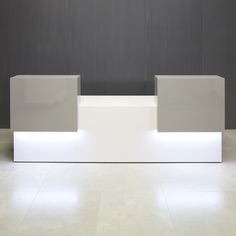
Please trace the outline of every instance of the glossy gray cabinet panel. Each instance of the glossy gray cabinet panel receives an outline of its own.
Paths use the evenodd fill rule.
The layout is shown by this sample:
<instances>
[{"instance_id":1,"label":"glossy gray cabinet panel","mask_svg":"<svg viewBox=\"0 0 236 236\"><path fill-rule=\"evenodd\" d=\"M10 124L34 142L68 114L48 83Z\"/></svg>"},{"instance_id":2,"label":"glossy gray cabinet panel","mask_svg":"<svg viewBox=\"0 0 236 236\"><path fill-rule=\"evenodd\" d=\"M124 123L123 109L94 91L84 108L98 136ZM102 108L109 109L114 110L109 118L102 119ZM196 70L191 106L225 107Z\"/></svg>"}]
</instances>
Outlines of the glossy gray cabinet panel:
<instances>
[{"instance_id":1,"label":"glossy gray cabinet panel","mask_svg":"<svg viewBox=\"0 0 236 236\"><path fill-rule=\"evenodd\" d=\"M77 131L78 127L77 121L78 115L78 102L77 96L79 88L79 76L70 76L65 75L61 76L55 75L21 75L10 78L10 95L11 111L10 118L11 128L15 131Z\"/></svg>"},{"instance_id":2,"label":"glossy gray cabinet panel","mask_svg":"<svg viewBox=\"0 0 236 236\"><path fill-rule=\"evenodd\" d=\"M158 97L157 128L159 132L210 132L223 131L225 127L225 97L224 78L217 76L183 76L156 76L157 84L157 90Z\"/></svg>"}]
</instances>

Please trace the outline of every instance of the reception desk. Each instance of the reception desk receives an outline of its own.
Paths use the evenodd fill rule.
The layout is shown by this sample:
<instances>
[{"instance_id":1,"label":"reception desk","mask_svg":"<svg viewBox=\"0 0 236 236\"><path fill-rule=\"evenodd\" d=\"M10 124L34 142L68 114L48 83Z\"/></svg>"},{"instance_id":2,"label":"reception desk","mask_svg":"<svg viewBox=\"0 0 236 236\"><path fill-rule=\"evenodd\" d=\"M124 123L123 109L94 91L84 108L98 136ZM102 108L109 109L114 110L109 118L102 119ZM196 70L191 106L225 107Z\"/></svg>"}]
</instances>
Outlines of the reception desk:
<instances>
[{"instance_id":1,"label":"reception desk","mask_svg":"<svg viewBox=\"0 0 236 236\"><path fill-rule=\"evenodd\" d=\"M63 109L59 110L64 114L57 116L65 119L57 130L53 130L45 126L43 131L33 129L31 124L32 130L24 130L25 126L21 126L15 119L18 111L12 111L11 115L16 115L11 124L14 132L14 162L21 162L222 162L222 132L224 128L224 79L216 76L187 77L181 76L173 77L155 76L157 95L151 96L76 96L78 102L72 106L77 114L77 126L63 126L70 118L65 115ZM16 78L11 80L11 97L23 95L14 84ZM31 109L36 111L39 119L41 111L38 105L33 108L31 102ZM11 98L11 109L15 109L16 101ZM190 89L199 90L194 92ZM191 82L196 84L190 86ZM187 100L184 103L184 96ZM199 79L200 83L196 85Z\"/></svg>"}]
</instances>

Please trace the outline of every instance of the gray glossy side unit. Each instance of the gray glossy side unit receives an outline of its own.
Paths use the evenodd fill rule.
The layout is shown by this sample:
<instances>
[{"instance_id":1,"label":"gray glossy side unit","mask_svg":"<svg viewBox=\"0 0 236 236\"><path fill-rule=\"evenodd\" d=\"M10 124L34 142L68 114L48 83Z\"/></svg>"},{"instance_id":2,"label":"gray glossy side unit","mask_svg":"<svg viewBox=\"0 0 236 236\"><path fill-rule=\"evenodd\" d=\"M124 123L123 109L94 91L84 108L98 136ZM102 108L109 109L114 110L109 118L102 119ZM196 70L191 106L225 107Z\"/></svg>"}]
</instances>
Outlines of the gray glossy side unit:
<instances>
[{"instance_id":1,"label":"gray glossy side unit","mask_svg":"<svg viewBox=\"0 0 236 236\"><path fill-rule=\"evenodd\" d=\"M10 123L12 131L78 131L78 93L80 90L80 75L19 75L10 78Z\"/></svg>"},{"instance_id":2,"label":"gray glossy side unit","mask_svg":"<svg viewBox=\"0 0 236 236\"><path fill-rule=\"evenodd\" d=\"M222 132L225 128L225 83L224 78L217 76L193 76L189 75L181 76L183 75L175 76L159 76L155 76L158 99L157 128L159 132Z\"/></svg>"}]
</instances>

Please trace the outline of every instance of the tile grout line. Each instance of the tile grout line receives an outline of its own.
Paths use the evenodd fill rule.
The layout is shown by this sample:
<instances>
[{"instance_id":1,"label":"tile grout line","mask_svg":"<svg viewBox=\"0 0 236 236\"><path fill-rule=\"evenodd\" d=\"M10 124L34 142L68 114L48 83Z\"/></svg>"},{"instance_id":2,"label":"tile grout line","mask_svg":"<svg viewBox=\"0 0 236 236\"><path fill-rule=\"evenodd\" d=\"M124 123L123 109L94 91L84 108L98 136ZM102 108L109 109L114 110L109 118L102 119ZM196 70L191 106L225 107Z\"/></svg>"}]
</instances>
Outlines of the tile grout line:
<instances>
[{"instance_id":1,"label":"tile grout line","mask_svg":"<svg viewBox=\"0 0 236 236\"><path fill-rule=\"evenodd\" d=\"M41 184L40 185L38 189L34 195L34 196L25 213L24 214L24 215L16 230L16 231L13 236L17 236L19 232L19 230L26 218L26 217L30 211L34 202L41 190L47 178L52 167L51 166L45 175L44 179L43 179Z\"/></svg>"},{"instance_id":2,"label":"tile grout line","mask_svg":"<svg viewBox=\"0 0 236 236\"><path fill-rule=\"evenodd\" d=\"M175 225L173 217L171 213L169 203L168 205L168 200L167 199L165 190L163 189L163 185L161 182L161 191L164 197L166 204L166 206L168 210L168 214L170 218L171 224L172 228L173 226L172 230L174 230L174 235L176 235L175 229Z\"/></svg>"}]
</instances>

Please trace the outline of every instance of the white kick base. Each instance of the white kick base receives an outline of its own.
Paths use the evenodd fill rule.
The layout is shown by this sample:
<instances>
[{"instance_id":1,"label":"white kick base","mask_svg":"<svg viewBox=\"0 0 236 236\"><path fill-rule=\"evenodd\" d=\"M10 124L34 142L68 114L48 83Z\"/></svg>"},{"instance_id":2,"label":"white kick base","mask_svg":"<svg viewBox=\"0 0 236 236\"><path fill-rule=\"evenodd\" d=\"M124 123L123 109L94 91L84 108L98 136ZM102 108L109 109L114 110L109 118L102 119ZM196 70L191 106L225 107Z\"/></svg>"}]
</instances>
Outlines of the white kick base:
<instances>
[{"instance_id":1,"label":"white kick base","mask_svg":"<svg viewBox=\"0 0 236 236\"><path fill-rule=\"evenodd\" d=\"M156 126L157 122L156 105L154 96L81 96L81 102L79 105L79 128L78 132L14 132L14 161L19 162L222 162L222 132L176 133L161 133L156 130Z\"/></svg>"}]
</instances>

